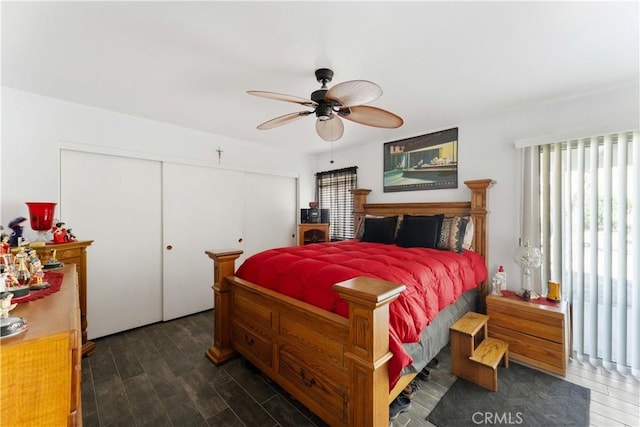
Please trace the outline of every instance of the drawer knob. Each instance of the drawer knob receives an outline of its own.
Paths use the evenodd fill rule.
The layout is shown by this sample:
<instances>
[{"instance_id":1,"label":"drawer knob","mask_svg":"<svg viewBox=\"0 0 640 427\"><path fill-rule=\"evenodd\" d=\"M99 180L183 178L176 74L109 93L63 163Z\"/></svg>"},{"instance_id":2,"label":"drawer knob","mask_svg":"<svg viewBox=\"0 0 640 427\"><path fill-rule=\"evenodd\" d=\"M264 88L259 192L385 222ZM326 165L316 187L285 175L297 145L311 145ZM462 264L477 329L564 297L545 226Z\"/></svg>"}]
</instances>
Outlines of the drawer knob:
<instances>
[{"instance_id":1,"label":"drawer knob","mask_svg":"<svg viewBox=\"0 0 640 427\"><path fill-rule=\"evenodd\" d=\"M316 384L316 380L313 378L307 380L305 371L303 370L305 369L301 369L299 375L301 376L303 384L308 387L311 387L315 385Z\"/></svg>"},{"instance_id":2,"label":"drawer knob","mask_svg":"<svg viewBox=\"0 0 640 427\"><path fill-rule=\"evenodd\" d=\"M252 346L254 343L254 339L250 337L245 334L244 337L244 341L246 345Z\"/></svg>"}]
</instances>

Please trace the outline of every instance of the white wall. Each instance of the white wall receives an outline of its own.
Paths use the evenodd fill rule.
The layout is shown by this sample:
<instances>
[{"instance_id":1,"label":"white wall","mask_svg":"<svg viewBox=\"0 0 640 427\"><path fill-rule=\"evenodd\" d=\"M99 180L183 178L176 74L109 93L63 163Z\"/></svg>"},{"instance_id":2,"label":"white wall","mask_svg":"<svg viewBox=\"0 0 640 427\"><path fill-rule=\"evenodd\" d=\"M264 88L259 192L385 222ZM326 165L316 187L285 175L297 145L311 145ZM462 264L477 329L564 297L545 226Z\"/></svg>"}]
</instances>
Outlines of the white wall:
<instances>
[{"instance_id":1,"label":"white wall","mask_svg":"<svg viewBox=\"0 0 640 427\"><path fill-rule=\"evenodd\" d=\"M339 142L335 145L334 164L329 163L329 153L311 158L221 136L90 107L2 87L2 132L0 185L1 190L0 223L5 225L16 216L27 216L25 201L34 200L58 201L59 175L59 151L61 147L83 147L89 150L138 154L142 157L162 160L179 158L188 163L218 164L216 148L222 148L222 167L241 170L256 169L300 176L300 203L304 205L314 198L314 172L358 165L358 187L372 189L369 200L373 202L404 202L438 200L453 201L466 199L468 192L462 182L466 180L492 178L498 182L490 191L489 240L489 265L491 274L501 263L507 268L510 289L518 289L520 272L512 258L519 237L520 161L518 152L514 147L515 140L600 128L626 130L640 127L639 88L633 85L585 95L581 97L545 102L446 126L459 128L459 189L382 193L383 141L369 143L342 150ZM33 238L34 234L26 225L24 234ZM441 129L424 129L425 134Z\"/></svg>"},{"instance_id":2,"label":"white wall","mask_svg":"<svg viewBox=\"0 0 640 427\"><path fill-rule=\"evenodd\" d=\"M305 204L314 197L313 158L209 133L113 112L44 96L2 87L2 128L0 185L1 190L0 223L6 226L11 219L20 216L29 217L24 201L59 201L59 155L61 147L156 160L168 160L203 165L218 165L218 146L222 151L221 168L273 173L278 175L299 177L299 199ZM24 235L32 239L36 236L27 223L24 230ZM92 236L83 236L80 230L74 229L79 238L90 239ZM59 206L55 216L64 217ZM90 198L100 196L87 194L87 203L91 202Z\"/></svg>"},{"instance_id":3,"label":"white wall","mask_svg":"<svg viewBox=\"0 0 640 427\"><path fill-rule=\"evenodd\" d=\"M374 142L339 151L339 142L335 145L334 164L330 165L330 155L326 154L316 156L316 170L327 170L358 165L358 187L373 189L367 201L379 203L395 202L452 201L468 199L468 191L463 182L467 180L490 178L498 182L489 192L489 260L490 276L502 263L507 271L509 288L515 290L520 288L520 269L512 259L520 234L520 155L514 144L515 140L564 134L591 135L580 133L601 129L612 131L622 131L640 128L639 86L631 85L572 98L552 101L522 107L514 110L462 122L438 129L425 129L424 133L455 127L459 127L459 189L415 191L383 193L383 144L390 141Z\"/></svg>"}]
</instances>

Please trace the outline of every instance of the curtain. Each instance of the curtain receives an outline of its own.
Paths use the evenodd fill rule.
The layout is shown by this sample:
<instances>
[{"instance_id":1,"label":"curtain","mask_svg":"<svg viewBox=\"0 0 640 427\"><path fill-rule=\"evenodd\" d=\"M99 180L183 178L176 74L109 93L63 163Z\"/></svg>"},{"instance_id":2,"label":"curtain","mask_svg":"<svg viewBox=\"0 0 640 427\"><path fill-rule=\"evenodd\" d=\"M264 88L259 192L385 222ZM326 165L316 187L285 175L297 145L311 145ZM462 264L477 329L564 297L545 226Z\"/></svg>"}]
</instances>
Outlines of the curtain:
<instances>
[{"instance_id":1,"label":"curtain","mask_svg":"<svg viewBox=\"0 0 640 427\"><path fill-rule=\"evenodd\" d=\"M523 219L524 229L538 226L543 259L540 282L545 285L549 279L562 283L563 298L571 303L573 316L573 349L577 358L639 377L640 367L640 169L639 131L608 134L523 148L524 165L538 170L538 176L524 172L523 215L527 209L526 201L537 192L538 200L539 223L533 218ZM537 164L532 155L537 152Z\"/></svg>"},{"instance_id":2,"label":"curtain","mask_svg":"<svg viewBox=\"0 0 640 427\"><path fill-rule=\"evenodd\" d=\"M353 197L350 190L357 188L357 167L350 167L341 169L316 173L316 199L321 209L329 209L330 227L330 232L331 240L343 240L355 237L353 211Z\"/></svg>"}]
</instances>

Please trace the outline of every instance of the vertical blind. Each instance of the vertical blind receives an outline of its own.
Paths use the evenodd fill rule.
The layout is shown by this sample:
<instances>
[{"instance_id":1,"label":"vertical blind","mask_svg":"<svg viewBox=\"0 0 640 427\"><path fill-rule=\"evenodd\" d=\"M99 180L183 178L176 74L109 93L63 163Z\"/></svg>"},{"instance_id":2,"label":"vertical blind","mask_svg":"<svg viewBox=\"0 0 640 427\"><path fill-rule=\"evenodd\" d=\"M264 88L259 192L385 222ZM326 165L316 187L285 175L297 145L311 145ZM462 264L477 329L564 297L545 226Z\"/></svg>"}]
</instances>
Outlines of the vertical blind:
<instances>
[{"instance_id":1,"label":"vertical blind","mask_svg":"<svg viewBox=\"0 0 640 427\"><path fill-rule=\"evenodd\" d=\"M331 240L341 240L353 238L355 234L354 230L353 211L353 197L350 190L357 188L357 167L350 167L341 169L316 173L316 199L321 209L329 209L330 213L330 232Z\"/></svg>"},{"instance_id":2,"label":"vertical blind","mask_svg":"<svg viewBox=\"0 0 640 427\"><path fill-rule=\"evenodd\" d=\"M540 199L541 238L543 256L542 283L552 280L562 282L563 298L572 303L574 351L577 357L605 367L638 376L640 368L640 164L639 131L633 131L547 144L539 147L540 172L539 177Z\"/></svg>"}]
</instances>

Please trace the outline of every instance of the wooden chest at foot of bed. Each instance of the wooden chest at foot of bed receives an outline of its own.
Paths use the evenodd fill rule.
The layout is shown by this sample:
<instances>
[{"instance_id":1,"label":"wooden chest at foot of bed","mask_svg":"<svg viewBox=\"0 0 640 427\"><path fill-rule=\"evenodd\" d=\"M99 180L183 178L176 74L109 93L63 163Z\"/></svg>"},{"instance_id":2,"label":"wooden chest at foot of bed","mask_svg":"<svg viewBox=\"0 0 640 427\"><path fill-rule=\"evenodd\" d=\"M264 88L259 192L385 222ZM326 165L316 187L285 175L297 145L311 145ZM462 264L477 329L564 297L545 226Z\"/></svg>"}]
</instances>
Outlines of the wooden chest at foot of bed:
<instances>
[{"instance_id":1,"label":"wooden chest at foot of bed","mask_svg":"<svg viewBox=\"0 0 640 427\"><path fill-rule=\"evenodd\" d=\"M239 353L291 393L298 396L300 401L312 411L327 420L335 420L329 424L342 425L347 423L349 377L344 353L348 340L348 321L340 316L315 308L311 309L307 304L295 300L294 306L275 303L264 292L259 294L237 286L232 292L232 306L235 313L232 324L232 346ZM336 332L336 322L343 323L344 327ZM299 309L295 307L301 304L305 306Z\"/></svg>"}]
</instances>

